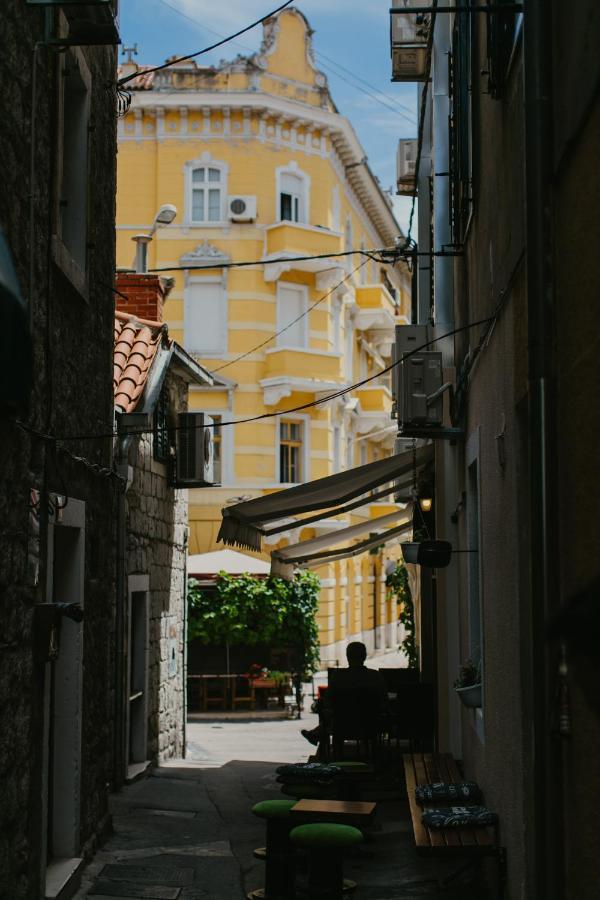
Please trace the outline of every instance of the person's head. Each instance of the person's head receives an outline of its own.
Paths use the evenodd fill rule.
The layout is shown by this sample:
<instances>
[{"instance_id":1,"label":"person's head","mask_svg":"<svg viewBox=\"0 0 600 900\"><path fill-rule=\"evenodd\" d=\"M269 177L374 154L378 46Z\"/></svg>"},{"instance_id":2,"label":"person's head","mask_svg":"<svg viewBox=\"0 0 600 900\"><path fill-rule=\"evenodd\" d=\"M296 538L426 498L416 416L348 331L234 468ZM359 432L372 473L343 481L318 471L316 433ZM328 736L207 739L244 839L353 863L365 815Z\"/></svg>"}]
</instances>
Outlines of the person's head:
<instances>
[{"instance_id":1,"label":"person's head","mask_svg":"<svg viewBox=\"0 0 600 900\"><path fill-rule=\"evenodd\" d=\"M355 641L349 643L346 648L346 654L349 667L356 666L361 666L363 665L367 655L367 650L365 644L361 642Z\"/></svg>"}]
</instances>

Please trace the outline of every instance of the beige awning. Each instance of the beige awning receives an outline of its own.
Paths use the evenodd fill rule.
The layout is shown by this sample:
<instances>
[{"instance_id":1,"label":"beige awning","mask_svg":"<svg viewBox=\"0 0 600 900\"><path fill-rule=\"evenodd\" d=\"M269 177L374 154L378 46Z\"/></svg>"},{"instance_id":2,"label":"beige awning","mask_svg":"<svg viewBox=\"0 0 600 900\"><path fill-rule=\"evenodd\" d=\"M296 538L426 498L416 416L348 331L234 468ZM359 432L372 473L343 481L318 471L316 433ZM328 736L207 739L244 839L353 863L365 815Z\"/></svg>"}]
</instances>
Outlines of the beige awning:
<instances>
[{"instance_id":1,"label":"beige awning","mask_svg":"<svg viewBox=\"0 0 600 900\"><path fill-rule=\"evenodd\" d=\"M222 510L223 517L218 539L228 544L259 550L261 545L261 534L267 533L271 534L289 529L289 517L319 510L323 511L321 515L304 520L307 524L325 516L339 515L349 509L370 501L368 494L376 488L391 483L386 493L410 492L414 468L420 470L433 456L432 446L426 446L414 452L408 451L358 467L226 508ZM268 524L287 517L288 521L280 526ZM351 503L361 496L361 501Z\"/></svg>"},{"instance_id":2,"label":"beige awning","mask_svg":"<svg viewBox=\"0 0 600 900\"><path fill-rule=\"evenodd\" d=\"M412 519L402 522L393 528L381 533L373 534L373 525L378 520L372 520L369 538L353 545L336 549L323 550L310 553L299 551L296 556L280 559L272 552L271 573L280 577L292 579L295 567L313 567L354 557L398 538L412 530ZM334 532L330 536L335 539L341 532ZM302 544L295 545L298 549ZM302 543L307 544L312 543L308 541Z\"/></svg>"}]
</instances>

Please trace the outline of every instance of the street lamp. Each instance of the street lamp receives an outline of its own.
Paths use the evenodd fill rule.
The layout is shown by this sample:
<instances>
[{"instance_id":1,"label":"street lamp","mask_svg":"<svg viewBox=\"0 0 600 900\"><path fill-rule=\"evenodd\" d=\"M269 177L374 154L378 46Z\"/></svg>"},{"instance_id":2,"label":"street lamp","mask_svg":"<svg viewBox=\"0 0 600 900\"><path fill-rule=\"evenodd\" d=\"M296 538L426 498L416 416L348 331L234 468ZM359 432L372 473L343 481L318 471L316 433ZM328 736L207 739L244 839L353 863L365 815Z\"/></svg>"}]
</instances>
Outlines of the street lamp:
<instances>
[{"instance_id":1,"label":"street lamp","mask_svg":"<svg viewBox=\"0 0 600 900\"><path fill-rule=\"evenodd\" d=\"M419 497L419 504L422 512L427 513L431 512L433 500L431 497Z\"/></svg>"},{"instance_id":2,"label":"street lamp","mask_svg":"<svg viewBox=\"0 0 600 900\"><path fill-rule=\"evenodd\" d=\"M134 265L136 273L145 273L147 270L147 248L157 228L171 224L177 215L177 210L175 206L171 204L163 204L156 213L149 233L136 235L131 238L136 244L136 252Z\"/></svg>"}]
</instances>

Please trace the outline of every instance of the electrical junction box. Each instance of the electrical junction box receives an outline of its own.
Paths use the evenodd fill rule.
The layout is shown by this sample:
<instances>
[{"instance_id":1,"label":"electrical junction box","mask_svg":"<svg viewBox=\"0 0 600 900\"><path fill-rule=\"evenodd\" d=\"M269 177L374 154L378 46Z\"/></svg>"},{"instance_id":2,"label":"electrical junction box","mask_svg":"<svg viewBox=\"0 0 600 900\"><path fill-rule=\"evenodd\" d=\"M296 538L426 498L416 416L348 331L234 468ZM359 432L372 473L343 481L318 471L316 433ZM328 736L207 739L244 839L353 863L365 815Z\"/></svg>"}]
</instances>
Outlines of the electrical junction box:
<instances>
[{"instance_id":1,"label":"electrical junction box","mask_svg":"<svg viewBox=\"0 0 600 900\"><path fill-rule=\"evenodd\" d=\"M429 399L441 388L443 383L442 360L442 353L438 351L426 351L417 353L411 356L403 355L405 361L403 366L401 402L399 412L399 421L405 426L417 425L423 427L441 427L443 419L443 395L441 394L434 400Z\"/></svg>"}]
</instances>

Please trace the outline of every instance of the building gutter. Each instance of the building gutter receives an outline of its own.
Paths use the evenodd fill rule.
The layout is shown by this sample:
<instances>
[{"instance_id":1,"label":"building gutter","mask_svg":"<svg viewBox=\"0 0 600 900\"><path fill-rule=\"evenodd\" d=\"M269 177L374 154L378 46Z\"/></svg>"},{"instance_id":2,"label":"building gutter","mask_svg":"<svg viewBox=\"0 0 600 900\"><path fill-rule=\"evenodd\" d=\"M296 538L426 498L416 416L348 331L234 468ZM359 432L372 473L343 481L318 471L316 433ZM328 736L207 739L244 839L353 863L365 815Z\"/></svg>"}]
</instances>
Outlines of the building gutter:
<instances>
[{"instance_id":1,"label":"building gutter","mask_svg":"<svg viewBox=\"0 0 600 900\"><path fill-rule=\"evenodd\" d=\"M529 751L531 755L533 818L528 838L528 856L532 856L530 897L547 900L564 896L564 876L561 810L561 748L551 736L552 689L555 671L545 638L546 622L558 605L559 570L556 537L558 533L555 452L556 423L555 342L555 324L553 214L552 17L545 0L524 0L524 79L528 320L530 529L530 598L529 619L530 661L523 673L525 707L523 711L524 721L531 720Z\"/></svg>"}]
</instances>

